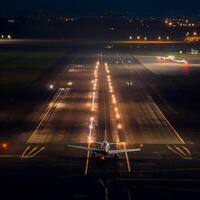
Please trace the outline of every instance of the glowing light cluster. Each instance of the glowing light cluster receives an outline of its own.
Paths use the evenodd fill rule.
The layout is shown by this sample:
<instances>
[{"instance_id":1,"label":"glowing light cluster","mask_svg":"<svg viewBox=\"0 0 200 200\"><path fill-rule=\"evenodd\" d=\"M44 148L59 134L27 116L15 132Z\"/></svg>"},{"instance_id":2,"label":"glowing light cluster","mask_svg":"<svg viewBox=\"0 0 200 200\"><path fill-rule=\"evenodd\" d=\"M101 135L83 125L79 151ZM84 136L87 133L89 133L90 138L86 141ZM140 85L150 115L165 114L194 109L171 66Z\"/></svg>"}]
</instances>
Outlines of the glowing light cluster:
<instances>
[{"instance_id":1,"label":"glowing light cluster","mask_svg":"<svg viewBox=\"0 0 200 200\"><path fill-rule=\"evenodd\" d=\"M91 81L92 85L92 99L91 108L92 116L90 117L89 124L89 129L88 140L91 144L92 140L92 131L94 126L93 124L95 119L93 115L93 113L95 110L95 103L96 93L98 78L98 77L99 61L97 61L94 72L94 80Z\"/></svg>"},{"instance_id":2,"label":"glowing light cluster","mask_svg":"<svg viewBox=\"0 0 200 200\"><path fill-rule=\"evenodd\" d=\"M105 70L107 75L107 79L110 95L110 97L113 105L115 116L117 123L117 128L118 130L122 129L122 123L120 122L120 118L119 109L118 109L116 96L115 96L113 87L111 78L110 73L110 71L107 63L105 63Z\"/></svg>"}]
</instances>

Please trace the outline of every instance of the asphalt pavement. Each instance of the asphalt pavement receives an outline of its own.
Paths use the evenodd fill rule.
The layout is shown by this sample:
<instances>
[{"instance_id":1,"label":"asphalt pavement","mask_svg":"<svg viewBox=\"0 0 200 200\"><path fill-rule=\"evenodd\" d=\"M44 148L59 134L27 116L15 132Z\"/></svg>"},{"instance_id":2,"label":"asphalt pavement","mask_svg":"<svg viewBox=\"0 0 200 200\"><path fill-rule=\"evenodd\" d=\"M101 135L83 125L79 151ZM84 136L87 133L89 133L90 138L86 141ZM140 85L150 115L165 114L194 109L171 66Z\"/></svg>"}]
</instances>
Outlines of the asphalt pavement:
<instances>
[{"instance_id":1,"label":"asphalt pavement","mask_svg":"<svg viewBox=\"0 0 200 200\"><path fill-rule=\"evenodd\" d=\"M146 195L142 192L147 190L151 196L157 194L160 199L163 195L172 199L183 194L199 194L199 151L198 144L194 145L187 144L183 133L179 133L167 118L149 90L150 85L152 90L158 90L154 86L154 75L149 71L132 55L116 52L105 51L88 54L77 54L77 58L58 76L55 91L46 105L39 106L40 110L36 110L26 119L34 122L35 126L30 130L13 135L8 142L8 149L1 151L0 155L2 180L12 180L13 184L5 183L6 187L15 187L18 181L28 192L33 191L27 185L33 186L31 182L37 184L37 191L44 196L49 184L50 190L47 196L52 197L56 196L56 192L53 192L53 188L60 188L59 199L64 193L64 184L68 189L66 195L72 199L80 198L93 199L112 199L116 198L131 199L142 197ZM141 152L132 153L120 155L117 160L111 157L103 161L96 158L91 158L90 152L70 148L66 145L73 144L96 147L95 141L101 142L104 140L118 143L112 148L131 148L142 147ZM90 128L91 116L94 121ZM44 190L39 189L44 183ZM89 143L89 135L93 142Z\"/></svg>"}]
</instances>

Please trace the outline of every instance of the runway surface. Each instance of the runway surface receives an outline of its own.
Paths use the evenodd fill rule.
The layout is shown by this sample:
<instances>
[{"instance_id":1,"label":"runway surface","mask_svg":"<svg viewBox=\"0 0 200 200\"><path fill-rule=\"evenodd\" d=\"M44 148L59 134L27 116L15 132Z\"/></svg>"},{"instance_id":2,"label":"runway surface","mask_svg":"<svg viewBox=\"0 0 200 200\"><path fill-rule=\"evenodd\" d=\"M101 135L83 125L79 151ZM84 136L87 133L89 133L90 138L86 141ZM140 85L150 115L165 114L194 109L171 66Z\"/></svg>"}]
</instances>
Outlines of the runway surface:
<instances>
[{"instance_id":1,"label":"runway surface","mask_svg":"<svg viewBox=\"0 0 200 200\"><path fill-rule=\"evenodd\" d=\"M0 169L5 172L2 176L2 180L13 178L13 184L23 177L22 185L30 184L27 178L36 182L41 185L43 181L47 182L53 180L68 186L69 190L68 195L72 198L80 197L89 198L94 197L87 188L93 188L101 191L99 199L119 196L130 200L134 194L141 195L142 191L138 186L137 191L133 185L142 185L140 180L144 180L142 186L152 184L154 188L163 186L162 190L169 191L173 188L167 188L170 181L178 187L177 182L189 194L193 192L199 193L198 183L193 187L194 181L199 182L199 159L200 153L198 145L193 137L194 145L188 144L184 137L184 133L179 133L155 102L148 88L155 91L154 82L155 76L148 70L132 55L117 52L99 51L92 54L77 53L77 59L57 77L57 83L58 87L48 102L49 103L42 106L38 106L39 110L35 110L27 119L35 122L35 127L29 131L16 134L10 137L8 149L0 152ZM91 158L90 152L70 148L66 145L75 144L90 147L98 147L94 142L101 142L105 140L117 143L112 148L117 149L136 148L142 145L141 152L121 154L117 160L111 157L105 161L101 161L96 158ZM77 183L83 191L78 193L72 189ZM90 185L81 186L80 177ZM177 196L181 190L176 189ZM125 190L119 190L115 188L125 188ZM10 173L14 167L15 171ZM109 189L109 194L105 191Z\"/></svg>"}]
</instances>

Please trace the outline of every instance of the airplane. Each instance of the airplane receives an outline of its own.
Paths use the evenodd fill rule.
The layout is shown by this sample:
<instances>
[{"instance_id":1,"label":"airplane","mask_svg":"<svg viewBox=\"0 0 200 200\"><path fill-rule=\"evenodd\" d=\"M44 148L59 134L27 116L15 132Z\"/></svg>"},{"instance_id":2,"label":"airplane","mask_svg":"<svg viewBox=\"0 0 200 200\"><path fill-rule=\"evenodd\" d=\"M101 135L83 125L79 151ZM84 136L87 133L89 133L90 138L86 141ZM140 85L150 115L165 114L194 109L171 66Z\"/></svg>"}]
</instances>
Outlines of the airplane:
<instances>
[{"instance_id":1,"label":"airplane","mask_svg":"<svg viewBox=\"0 0 200 200\"><path fill-rule=\"evenodd\" d=\"M172 61L179 63L189 64L188 63L188 61L184 59L181 60L175 59Z\"/></svg>"},{"instance_id":2,"label":"airplane","mask_svg":"<svg viewBox=\"0 0 200 200\"><path fill-rule=\"evenodd\" d=\"M114 46L111 44L106 45L105 46L104 45L105 49L110 49Z\"/></svg>"},{"instance_id":3,"label":"airplane","mask_svg":"<svg viewBox=\"0 0 200 200\"><path fill-rule=\"evenodd\" d=\"M157 59L162 62L169 61L167 62L172 61L174 60L174 56L166 56L168 57L161 56L157 56Z\"/></svg>"},{"instance_id":4,"label":"airplane","mask_svg":"<svg viewBox=\"0 0 200 200\"><path fill-rule=\"evenodd\" d=\"M90 148L81 146L73 145L66 145L69 147L80 149L92 152L92 157L95 157L96 154L100 154L103 155L102 159L106 159L104 158L109 155L114 155L115 158L117 158L117 154L128 152L134 152L141 151L141 148L137 148L131 149L117 149L113 150L109 148L111 147L109 146L114 145L118 143L109 143L108 141L104 141L102 142L96 142L94 143L99 144L102 146L99 148ZM140 147L144 146L142 145L140 145Z\"/></svg>"},{"instance_id":5,"label":"airplane","mask_svg":"<svg viewBox=\"0 0 200 200\"><path fill-rule=\"evenodd\" d=\"M173 62L180 63L188 64L188 61L184 59L180 60L182 59L175 59L175 57L173 56L169 56L165 57L157 56L157 59L161 62L165 62L165 61L169 62Z\"/></svg>"}]
</instances>

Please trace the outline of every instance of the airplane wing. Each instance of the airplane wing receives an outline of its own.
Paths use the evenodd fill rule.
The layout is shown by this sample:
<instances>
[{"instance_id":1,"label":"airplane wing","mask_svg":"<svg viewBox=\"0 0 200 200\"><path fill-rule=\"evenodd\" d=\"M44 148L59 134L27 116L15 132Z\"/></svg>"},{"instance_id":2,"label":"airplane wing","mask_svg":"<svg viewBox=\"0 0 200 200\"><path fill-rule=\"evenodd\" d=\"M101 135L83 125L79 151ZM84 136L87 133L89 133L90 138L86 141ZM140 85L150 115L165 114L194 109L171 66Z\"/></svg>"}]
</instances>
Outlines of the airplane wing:
<instances>
[{"instance_id":1,"label":"airplane wing","mask_svg":"<svg viewBox=\"0 0 200 200\"><path fill-rule=\"evenodd\" d=\"M101 146L102 142L95 142L93 143L100 144Z\"/></svg>"},{"instance_id":2,"label":"airplane wing","mask_svg":"<svg viewBox=\"0 0 200 200\"><path fill-rule=\"evenodd\" d=\"M139 148L135 148L137 149L125 149L113 150L109 150L109 154L116 154L128 152L132 152L141 151L141 149Z\"/></svg>"},{"instance_id":3,"label":"airplane wing","mask_svg":"<svg viewBox=\"0 0 200 200\"><path fill-rule=\"evenodd\" d=\"M102 150L101 149L91 148L86 147L82 146L74 145L66 145L69 147L83 150L88 151L97 152L101 152Z\"/></svg>"},{"instance_id":4,"label":"airplane wing","mask_svg":"<svg viewBox=\"0 0 200 200\"><path fill-rule=\"evenodd\" d=\"M110 143L109 141L109 145L115 145L119 143ZM100 144L101 146L102 142L95 142L93 143Z\"/></svg>"},{"instance_id":5,"label":"airplane wing","mask_svg":"<svg viewBox=\"0 0 200 200\"><path fill-rule=\"evenodd\" d=\"M109 143L109 145L117 145L119 143Z\"/></svg>"}]
</instances>

